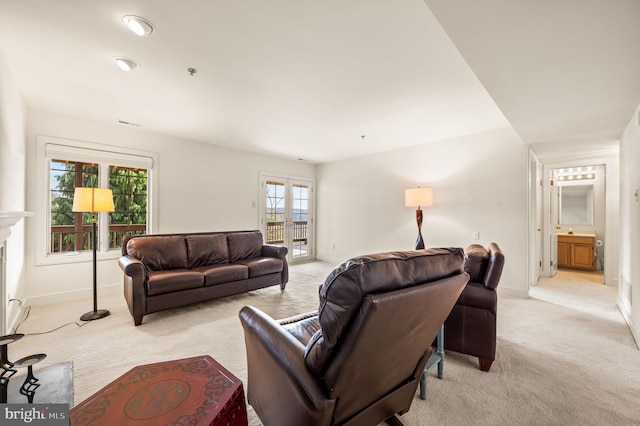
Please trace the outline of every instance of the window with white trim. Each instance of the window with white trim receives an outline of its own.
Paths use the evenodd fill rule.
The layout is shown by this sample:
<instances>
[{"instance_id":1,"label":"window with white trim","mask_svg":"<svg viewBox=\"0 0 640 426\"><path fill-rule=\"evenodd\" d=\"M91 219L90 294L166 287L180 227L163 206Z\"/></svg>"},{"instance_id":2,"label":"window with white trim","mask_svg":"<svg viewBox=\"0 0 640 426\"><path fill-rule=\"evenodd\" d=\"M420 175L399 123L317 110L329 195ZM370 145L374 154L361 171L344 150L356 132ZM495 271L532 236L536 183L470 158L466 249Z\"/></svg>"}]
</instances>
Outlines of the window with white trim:
<instances>
[{"instance_id":1,"label":"window with white trim","mask_svg":"<svg viewBox=\"0 0 640 426\"><path fill-rule=\"evenodd\" d=\"M66 141L55 138L45 138L49 140L43 143L47 175L47 193L45 206L46 216L44 258L58 258L62 255L81 254L92 250L92 233L91 213L72 212L74 190L77 186L110 188L113 193L115 211L110 213L98 213L98 252L103 254L120 249L121 240L124 235L151 233L152 205L151 201L154 155L148 155L112 150L102 145L73 141Z\"/></svg>"}]
</instances>

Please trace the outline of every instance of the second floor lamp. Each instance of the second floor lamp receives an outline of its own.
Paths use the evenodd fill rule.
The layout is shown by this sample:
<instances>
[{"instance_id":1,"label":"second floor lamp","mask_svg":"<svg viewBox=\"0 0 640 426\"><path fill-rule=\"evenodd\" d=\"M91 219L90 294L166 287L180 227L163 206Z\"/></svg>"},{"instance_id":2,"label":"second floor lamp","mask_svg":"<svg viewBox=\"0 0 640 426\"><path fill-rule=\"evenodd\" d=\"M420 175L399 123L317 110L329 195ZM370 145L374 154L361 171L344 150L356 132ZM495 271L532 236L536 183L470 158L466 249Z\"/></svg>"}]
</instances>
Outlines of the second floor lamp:
<instances>
[{"instance_id":1,"label":"second floor lamp","mask_svg":"<svg viewBox=\"0 0 640 426\"><path fill-rule=\"evenodd\" d=\"M425 247L421 232L421 229L423 218L421 207L432 206L433 204L433 192L432 188L411 188L405 190L405 207L417 207L416 214L416 218L418 229L418 235L415 246L415 250L424 249Z\"/></svg>"},{"instance_id":2,"label":"second floor lamp","mask_svg":"<svg viewBox=\"0 0 640 426\"><path fill-rule=\"evenodd\" d=\"M96 214L100 212L114 212L114 205L112 191L111 189L86 187L75 187L72 212L90 212L92 215L92 237L93 259L93 310L82 315L80 319L83 321L90 321L99 319L110 315L109 311L104 309L98 310L97 307L97 231L96 233L97 218Z\"/></svg>"}]
</instances>

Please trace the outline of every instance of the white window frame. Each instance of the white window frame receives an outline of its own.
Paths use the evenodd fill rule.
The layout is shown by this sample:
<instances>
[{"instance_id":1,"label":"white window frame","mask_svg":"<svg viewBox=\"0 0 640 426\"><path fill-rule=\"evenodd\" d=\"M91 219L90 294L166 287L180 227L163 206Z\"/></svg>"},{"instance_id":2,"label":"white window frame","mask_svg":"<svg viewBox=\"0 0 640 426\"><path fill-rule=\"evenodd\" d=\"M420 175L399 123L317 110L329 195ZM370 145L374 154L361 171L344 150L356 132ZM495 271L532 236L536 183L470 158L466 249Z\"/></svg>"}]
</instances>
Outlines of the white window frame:
<instances>
[{"instance_id":1,"label":"white window frame","mask_svg":"<svg viewBox=\"0 0 640 426\"><path fill-rule=\"evenodd\" d=\"M158 153L87 142L41 135L36 135L36 190L41 196L37 197L36 211L38 216L35 261L36 266L74 263L83 262L92 262L93 256L92 251L82 251L59 253L48 253L48 246L50 242L51 217L50 210L50 168L52 159L63 159L71 161L80 161L100 164L106 171L100 170L100 186L106 187L108 183L108 165L145 168L148 170L147 181L147 194L148 198L147 215L147 233L151 233L157 228L158 206ZM121 255L120 249L108 249L104 236L108 234L108 213L99 213L98 220L98 235L101 239L98 243L97 260L118 259Z\"/></svg>"}]
</instances>

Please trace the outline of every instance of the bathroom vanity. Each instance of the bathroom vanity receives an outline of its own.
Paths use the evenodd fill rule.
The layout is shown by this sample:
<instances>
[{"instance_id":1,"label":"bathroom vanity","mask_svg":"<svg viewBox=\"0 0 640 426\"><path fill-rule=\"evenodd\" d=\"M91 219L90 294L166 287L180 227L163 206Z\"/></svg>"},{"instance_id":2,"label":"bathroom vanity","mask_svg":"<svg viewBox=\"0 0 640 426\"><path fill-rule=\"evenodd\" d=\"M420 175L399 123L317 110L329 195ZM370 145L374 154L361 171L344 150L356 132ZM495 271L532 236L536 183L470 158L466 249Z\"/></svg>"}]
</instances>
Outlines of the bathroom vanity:
<instances>
[{"instance_id":1,"label":"bathroom vanity","mask_svg":"<svg viewBox=\"0 0 640 426\"><path fill-rule=\"evenodd\" d=\"M573 268L589 270L593 270L595 265L594 262L594 255L595 235L585 235L579 234L559 233L557 237L558 241L557 259L559 267Z\"/></svg>"}]
</instances>

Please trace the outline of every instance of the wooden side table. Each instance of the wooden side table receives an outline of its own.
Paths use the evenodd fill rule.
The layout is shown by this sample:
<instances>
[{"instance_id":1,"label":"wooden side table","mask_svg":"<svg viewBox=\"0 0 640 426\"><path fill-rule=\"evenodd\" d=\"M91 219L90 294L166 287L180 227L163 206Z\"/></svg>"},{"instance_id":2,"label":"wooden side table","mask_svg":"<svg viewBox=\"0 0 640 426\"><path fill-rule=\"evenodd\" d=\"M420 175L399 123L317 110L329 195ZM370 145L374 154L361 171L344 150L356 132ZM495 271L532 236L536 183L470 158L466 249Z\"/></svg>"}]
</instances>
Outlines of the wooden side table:
<instances>
[{"instance_id":1,"label":"wooden side table","mask_svg":"<svg viewBox=\"0 0 640 426\"><path fill-rule=\"evenodd\" d=\"M437 373L438 380L443 378L444 359L444 323L440 329L437 335L436 340L436 352L433 353L427 362L425 369L421 377L420 384L420 397L422 400L426 400L426 376L428 372L433 366L437 364L438 368Z\"/></svg>"},{"instance_id":2,"label":"wooden side table","mask_svg":"<svg viewBox=\"0 0 640 426\"><path fill-rule=\"evenodd\" d=\"M97 426L128 425L153 426L163 424L215 425L247 426L246 406L242 382L212 358L207 356L189 358L138 366L118 378L70 410L70 426L89 425Z\"/></svg>"}]
</instances>

